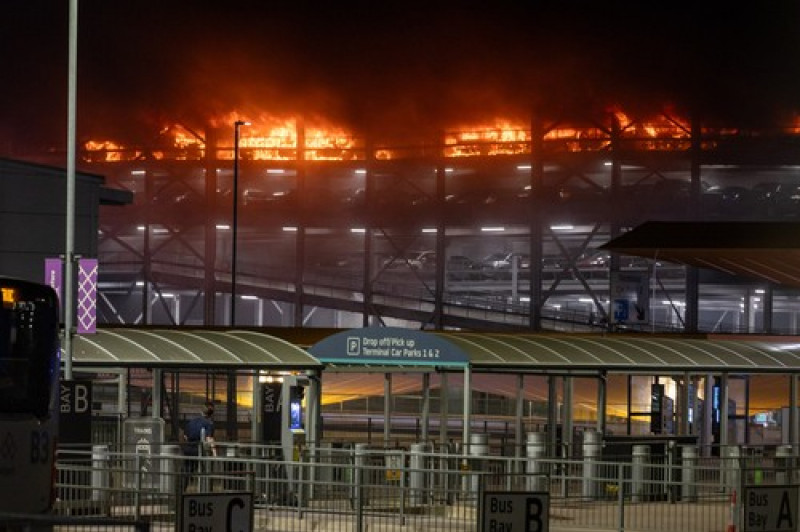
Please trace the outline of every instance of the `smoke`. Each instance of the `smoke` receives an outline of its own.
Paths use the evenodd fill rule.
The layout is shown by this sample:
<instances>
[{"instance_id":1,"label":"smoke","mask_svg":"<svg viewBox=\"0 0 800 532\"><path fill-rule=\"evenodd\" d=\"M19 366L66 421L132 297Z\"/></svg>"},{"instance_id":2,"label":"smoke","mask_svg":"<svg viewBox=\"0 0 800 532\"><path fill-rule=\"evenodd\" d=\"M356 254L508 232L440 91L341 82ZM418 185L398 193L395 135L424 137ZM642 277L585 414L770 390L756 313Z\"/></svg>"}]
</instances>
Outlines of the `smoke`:
<instances>
[{"instance_id":1,"label":"smoke","mask_svg":"<svg viewBox=\"0 0 800 532\"><path fill-rule=\"evenodd\" d=\"M495 2L299 2L136 0L84 0L80 1L79 81L79 138L112 136L126 142L145 143L166 123L179 122L201 129L209 119L229 113L324 116L344 127L385 135L427 132L500 117L527 119L532 111L551 118L592 114L616 104L624 109L657 109L667 104L708 119L736 125L769 126L800 109L800 9L795 2L775 2L746 9L729 4L700 3L499 1ZM50 0L8 0L1 5L0 30L6 77L0 95L3 128L17 141L63 143L66 102L66 8Z\"/></svg>"}]
</instances>

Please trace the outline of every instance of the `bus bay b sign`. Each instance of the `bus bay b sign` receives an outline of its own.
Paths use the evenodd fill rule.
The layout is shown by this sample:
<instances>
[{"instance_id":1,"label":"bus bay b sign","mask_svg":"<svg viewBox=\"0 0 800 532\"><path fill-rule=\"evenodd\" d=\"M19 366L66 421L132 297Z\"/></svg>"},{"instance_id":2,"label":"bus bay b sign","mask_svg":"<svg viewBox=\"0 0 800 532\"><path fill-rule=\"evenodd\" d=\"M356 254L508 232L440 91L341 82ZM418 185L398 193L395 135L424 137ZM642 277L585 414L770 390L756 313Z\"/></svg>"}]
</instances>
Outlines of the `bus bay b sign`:
<instances>
[{"instance_id":1,"label":"bus bay b sign","mask_svg":"<svg viewBox=\"0 0 800 532\"><path fill-rule=\"evenodd\" d=\"M479 532L549 532L549 492L495 492L485 491L481 500L481 515Z\"/></svg>"},{"instance_id":2,"label":"bus bay b sign","mask_svg":"<svg viewBox=\"0 0 800 532\"><path fill-rule=\"evenodd\" d=\"M92 396L92 381L61 380L60 384L59 405L59 443L84 444L91 442L91 418Z\"/></svg>"}]
</instances>

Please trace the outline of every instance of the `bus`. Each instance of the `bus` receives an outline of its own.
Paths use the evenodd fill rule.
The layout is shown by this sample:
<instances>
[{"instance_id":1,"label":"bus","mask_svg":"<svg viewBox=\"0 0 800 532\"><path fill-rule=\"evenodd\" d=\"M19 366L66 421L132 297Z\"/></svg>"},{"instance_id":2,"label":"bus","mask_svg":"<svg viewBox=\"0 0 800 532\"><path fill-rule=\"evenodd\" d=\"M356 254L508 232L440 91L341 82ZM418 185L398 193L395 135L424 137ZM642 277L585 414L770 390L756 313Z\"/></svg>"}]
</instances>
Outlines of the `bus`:
<instances>
[{"instance_id":1,"label":"bus","mask_svg":"<svg viewBox=\"0 0 800 532\"><path fill-rule=\"evenodd\" d=\"M47 512L53 504L55 481L55 451L57 434L60 363L60 342L59 305L57 293L47 285L0 276L0 292L2 299L0 310L0 512L32 514Z\"/></svg>"}]
</instances>

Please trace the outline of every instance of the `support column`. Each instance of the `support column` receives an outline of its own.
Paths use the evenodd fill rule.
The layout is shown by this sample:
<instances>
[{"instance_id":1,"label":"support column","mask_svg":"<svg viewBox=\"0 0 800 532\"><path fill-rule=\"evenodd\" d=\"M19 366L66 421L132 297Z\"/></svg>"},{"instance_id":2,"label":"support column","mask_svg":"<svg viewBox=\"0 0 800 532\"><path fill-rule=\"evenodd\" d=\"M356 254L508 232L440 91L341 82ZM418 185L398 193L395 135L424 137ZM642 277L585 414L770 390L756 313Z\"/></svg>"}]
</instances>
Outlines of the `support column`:
<instances>
[{"instance_id":1,"label":"support column","mask_svg":"<svg viewBox=\"0 0 800 532\"><path fill-rule=\"evenodd\" d=\"M719 443L721 447L726 447L729 443L728 438L729 416L728 385L728 373L722 373L720 379L720 439Z\"/></svg>"},{"instance_id":2,"label":"support column","mask_svg":"<svg viewBox=\"0 0 800 532\"><path fill-rule=\"evenodd\" d=\"M563 384L563 405L562 410L563 414L562 427L562 443L565 449L565 458L571 458L575 453L572 448L573 418L573 377L564 377Z\"/></svg>"},{"instance_id":3,"label":"support column","mask_svg":"<svg viewBox=\"0 0 800 532\"><path fill-rule=\"evenodd\" d=\"M800 431L800 427L798 427L798 394L797 375L791 374L789 376L790 387L789 408L789 443L793 449L798 449L798 434Z\"/></svg>"},{"instance_id":4,"label":"support column","mask_svg":"<svg viewBox=\"0 0 800 532\"><path fill-rule=\"evenodd\" d=\"M388 448L391 435L391 414L392 410L391 407L393 399L392 394L392 377L391 373L385 373L384 376L384 430L383 428L384 444L385 448Z\"/></svg>"},{"instance_id":5,"label":"support column","mask_svg":"<svg viewBox=\"0 0 800 532\"><path fill-rule=\"evenodd\" d=\"M678 403L679 409L679 418L678 435L689 435L689 415L691 400L691 387L690 375L688 372L684 374L682 381L678 387L679 393L679 399Z\"/></svg>"},{"instance_id":6,"label":"support column","mask_svg":"<svg viewBox=\"0 0 800 532\"><path fill-rule=\"evenodd\" d=\"M534 111L531 123L531 161L529 209L530 216L529 229L530 280L529 291L529 328L534 331L541 331L542 278L543 237L544 235L541 206L544 202L542 198L544 173L543 150L544 134L542 122Z\"/></svg>"},{"instance_id":7,"label":"support column","mask_svg":"<svg viewBox=\"0 0 800 532\"><path fill-rule=\"evenodd\" d=\"M436 330L442 330L444 327L443 317L444 311L444 289L446 285L446 241L445 237L446 229L446 217L440 214L437 218L437 230L435 240L436 259L435 270L434 306L433 323ZM439 206L439 212L444 214L445 198L446 191L445 182L446 171L443 165L439 164L436 169L436 191L435 204Z\"/></svg>"},{"instance_id":8,"label":"support column","mask_svg":"<svg viewBox=\"0 0 800 532\"><path fill-rule=\"evenodd\" d=\"M442 447L446 446L448 442L449 408L449 399L448 372L442 372L441 377L439 398L440 406L440 443Z\"/></svg>"},{"instance_id":9,"label":"support column","mask_svg":"<svg viewBox=\"0 0 800 532\"><path fill-rule=\"evenodd\" d=\"M203 289L204 293L203 326L216 326L216 277L217 245L218 231L216 227L217 220L212 216L206 216L204 227ZM217 130L209 126L206 130L204 165L203 169L205 181L204 195L205 201L205 212L210 213L216 212L217 182L217 164L219 159L217 151ZM149 247L146 246L143 253L143 258L146 270L149 271L150 257ZM143 317L143 323L148 325L149 303ZM147 273L145 286L147 287L150 280ZM149 223L145 232L149 233ZM145 290L145 297L147 297L147 290Z\"/></svg>"},{"instance_id":10,"label":"support column","mask_svg":"<svg viewBox=\"0 0 800 532\"><path fill-rule=\"evenodd\" d=\"M548 452L551 457L557 456L558 436L557 432L558 424L558 402L557 385L556 381L558 377L552 375L548 377L548 417L547 419L549 446Z\"/></svg>"},{"instance_id":11,"label":"support column","mask_svg":"<svg viewBox=\"0 0 800 532\"><path fill-rule=\"evenodd\" d=\"M426 372L422 376L422 389L423 397L421 419L421 441L427 442L429 438L430 410L430 374Z\"/></svg>"},{"instance_id":12,"label":"support column","mask_svg":"<svg viewBox=\"0 0 800 532\"><path fill-rule=\"evenodd\" d=\"M713 398L713 382L714 378L712 374L706 374L704 380L703 422L702 431L700 438L701 445L703 446L703 456L711 456L711 448L713 441L712 423L713 419L713 406L712 402Z\"/></svg>"},{"instance_id":13,"label":"support column","mask_svg":"<svg viewBox=\"0 0 800 532\"><path fill-rule=\"evenodd\" d=\"M773 288L771 284L766 287L762 296L763 322L763 330L765 334L773 334L773 305L774 301L773 296Z\"/></svg>"},{"instance_id":14,"label":"support column","mask_svg":"<svg viewBox=\"0 0 800 532\"><path fill-rule=\"evenodd\" d=\"M517 396L515 422L515 457L519 458L522 454L523 440L523 435L524 429L523 425L524 413L524 374L517 375Z\"/></svg>"},{"instance_id":15,"label":"support column","mask_svg":"<svg viewBox=\"0 0 800 532\"><path fill-rule=\"evenodd\" d=\"M306 156L306 147L305 124L304 120L297 120L297 170L295 186L298 198L300 219L295 236L295 252L294 283L295 292L293 300L294 305L293 322L295 327L304 327L304 282L306 238L305 237L307 221L303 213L307 211L304 207L306 194L306 174L307 170L305 162Z\"/></svg>"},{"instance_id":16,"label":"support column","mask_svg":"<svg viewBox=\"0 0 800 532\"><path fill-rule=\"evenodd\" d=\"M596 429L602 438L606 433L607 400L607 373L603 370L597 380L597 412Z\"/></svg>"},{"instance_id":17,"label":"support column","mask_svg":"<svg viewBox=\"0 0 800 532\"><path fill-rule=\"evenodd\" d=\"M469 366L465 366L464 370L463 401L463 435L462 437L463 445L467 445L470 441L471 427L471 400L472 396L471 383L471 369Z\"/></svg>"},{"instance_id":18,"label":"support column","mask_svg":"<svg viewBox=\"0 0 800 532\"><path fill-rule=\"evenodd\" d=\"M162 391L163 369L154 368L152 372L152 418L162 418Z\"/></svg>"},{"instance_id":19,"label":"support column","mask_svg":"<svg viewBox=\"0 0 800 532\"><path fill-rule=\"evenodd\" d=\"M691 140L690 185L691 189L690 200L690 206L691 214L695 216L700 214L701 184L700 162L702 154L702 131L699 120L692 116L691 125ZM694 333L698 332L699 312L699 280L698 269L693 266L686 266L685 295L686 293L685 322L685 332Z\"/></svg>"}]
</instances>

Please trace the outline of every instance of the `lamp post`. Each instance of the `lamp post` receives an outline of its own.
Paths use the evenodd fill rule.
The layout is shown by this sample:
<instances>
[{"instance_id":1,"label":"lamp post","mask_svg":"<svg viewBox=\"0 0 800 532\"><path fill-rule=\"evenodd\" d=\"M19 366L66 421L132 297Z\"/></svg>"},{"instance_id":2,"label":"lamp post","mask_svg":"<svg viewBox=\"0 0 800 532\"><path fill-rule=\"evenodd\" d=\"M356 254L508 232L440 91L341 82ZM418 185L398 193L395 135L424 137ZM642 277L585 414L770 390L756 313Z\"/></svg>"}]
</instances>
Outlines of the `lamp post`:
<instances>
[{"instance_id":1,"label":"lamp post","mask_svg":"<svg viewBox=\"0 0 800 532\"><path fill-rule=\"evenodd\" d=\"M234 124L233 187L232 191L233 197L232 228L232 245L231 268L231 297L230 320L230 326L235 326L236 322L236 318L237 254L238 230L238 184L239 162L239 149L240 127L244 125L249 125L251 123L237 119Z\"/></svg>"}]
</instances>

